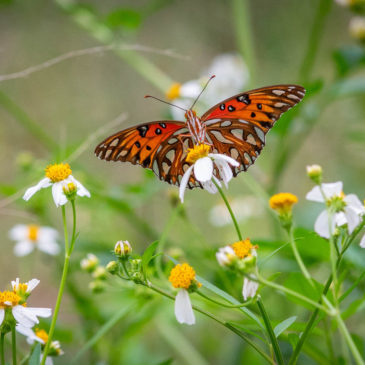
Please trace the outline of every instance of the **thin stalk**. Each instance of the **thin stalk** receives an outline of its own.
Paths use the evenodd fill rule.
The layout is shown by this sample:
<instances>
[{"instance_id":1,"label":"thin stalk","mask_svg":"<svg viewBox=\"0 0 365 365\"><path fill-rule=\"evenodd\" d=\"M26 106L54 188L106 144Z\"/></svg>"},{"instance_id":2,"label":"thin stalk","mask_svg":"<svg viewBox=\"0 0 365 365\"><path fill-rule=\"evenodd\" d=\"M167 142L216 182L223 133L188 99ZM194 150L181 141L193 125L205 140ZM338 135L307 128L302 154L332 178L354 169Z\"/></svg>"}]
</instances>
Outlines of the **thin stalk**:
<instances>
[{"instance_id":1,"label":"thin stalk","mask_svg":"<svg viewBox=\"0 0 365 365\"><path fill-rule=\"evenodd\" d=\"M323 322L324 328L324 333L328 350L330 361L331 364L335 364L336 362L335 355L332 342L332 337L330 334L330 327L327 322L327 318L325 318Z\"/></svg>"},{"instance_id":2,"label":"thin stalk","mask_svg":"<svg viewBox=\"0 0 365 365\"><path fill-rule=\"evenodd\" d=\"M211 298L204 294L199 290L196 293L206 299L220 306L228 308L238 308L245 307L251 304L252 304L253 300L250 300L244 303L240 303L235 305L228 304L217 301Z\"/></svg>"},{"instance_id":3,"label":"thin stalk","mask_svg":"<svg viewBox=\"0 0 365 365\"><path fill-rule=\"evenodd\" d=\"M76 211L75 200L71 200L72 211L73 215L73 225L72 236L70 247L69 254L71 257L71 255L73 251L76 239Z\"/></svg>"},{"instance_id":4,"label":"thin stalk","mask_svg":"<svg viewBox=\"0 0 365 365\"><path fill-rule=\"evenodd\" d=\"M68 253L69 249L69 240L68 236L67 221L66 214L65 205L62 205L61 207L62 213L62 217L64 233L65 251L65 253Z\"/></svg>"},{"instance_id":5,"label":"thin stalk","mask_svg":"<svg viewBox=\"0 0 365 365\"><path fill-rule=\"evenodd\" d=\"M5 364L5 360L4 345L5 333L1 332L0 339L0 353L1 361L1 365L7 365Z\"/></svg>"},{"instance_id":6,"label":"thin stalk","mask_svg":"<svg viewBox=\"0 0 365 365\"><path fill-rule=\"evenodd\" d=\"M264 306L263 304L260 296L258 296L257 304L258 306L263 319L272 344L276 359L278 364L283 365L284 365L284 361L281 352L278 342L272 327L271 323Z\"/></svg>"},{"instance_id":7,"label":"thin stalk","mask_svg":"<svg viewBox=\"0 0 365 365\"><path fill-rule=\"evenodd\" d=\"M193 304L193 309L212 319L218 323L224 326L242 338L246 342L251 346L270 364L275 365L271 358L259 347L248 337L240 331L228 323L212 314L194 305ZM160 288L159 288L152 284L146 285L145 286L158 293L174 301L175 297L169 293Z\"/></svg>"},{"instance_id":8,"label":"thin stalk","mask_svg":"<svg viewBox=\"0 0 365 365\"><path fill-rule=\"evenodd\" d=\"M11 331L12 335L12 359L13 365L17 365L17 359L16 338L16 334L15 327L12 327Z\"/></svg>"}]
</instances>

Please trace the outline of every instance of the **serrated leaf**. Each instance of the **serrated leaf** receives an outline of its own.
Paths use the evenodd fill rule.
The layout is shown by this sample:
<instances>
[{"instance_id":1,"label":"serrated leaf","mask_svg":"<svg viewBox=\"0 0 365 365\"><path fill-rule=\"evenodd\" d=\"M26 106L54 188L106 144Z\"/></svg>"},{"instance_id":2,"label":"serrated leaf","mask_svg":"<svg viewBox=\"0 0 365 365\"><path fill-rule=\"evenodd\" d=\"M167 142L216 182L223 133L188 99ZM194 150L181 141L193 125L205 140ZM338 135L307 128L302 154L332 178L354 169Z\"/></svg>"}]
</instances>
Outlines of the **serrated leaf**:
<instances>
[{"instance_id":1,"label":"serrated leaf","mask_svg":"<svg viewBox=\"0 0 365 365\"><path fill-rule=\"evenodd\" d=\"M39 365L40 363L41 349L41 345L42 344L38 343L37 344L35 347L29 360L29 365Z\"/></svg>"},{"instance_id":2,"label":"serrated leaf","mask_svg":"<svg viewBox=\"0 0 365 365\"><path fill-rule=\"evenodd\" d=\"M142 256L142 266L144 275L146 275L147 272L147 268L149 263L152 259L155 251L159 243L159 241L154 241L147 247Z\"/></svg>"},{"instance_id":3,"label":"serrated leaf","mask_svg":"<svg viewBox=\"0 0 365 365\"><path fill-rule=\"evenodd\" d=\"M291 317L290 317L280 323L274 328L274 332L276 337L279 337L281 333L282 333L288 328L296 321L297 317L298 316L293 316Z\"/></svg>"}]
</instances>

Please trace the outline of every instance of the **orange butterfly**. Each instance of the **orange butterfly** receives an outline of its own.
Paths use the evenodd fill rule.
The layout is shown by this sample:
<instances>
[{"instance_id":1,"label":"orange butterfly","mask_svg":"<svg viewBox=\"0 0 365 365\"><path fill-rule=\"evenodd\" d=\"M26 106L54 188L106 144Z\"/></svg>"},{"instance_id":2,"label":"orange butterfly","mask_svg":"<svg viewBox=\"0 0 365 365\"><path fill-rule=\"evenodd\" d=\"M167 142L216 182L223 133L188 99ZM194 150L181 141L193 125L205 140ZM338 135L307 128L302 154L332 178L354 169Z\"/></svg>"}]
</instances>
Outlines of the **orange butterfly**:
<instances>
[{"instance_id":1,"label":"orange butterfly","mask_svg":"<svg viewBox=\"0 0 365 365\"><path fill-rule=\"evenodd\" d=\"M244 171L256 160L265 144L265 136L282 114L301 101L305 94L305 89L297 85L275 85L261 88L238 94L219 103L210 109L200 119L191 108L185 111L186 122L180 121L165 120L141 124L121 131L107 138L96 147L95 153L98 158L113 161L129 162L133 164L138 164L146 168L152 169L159 178L171 184L180 185L182 177L190 165L186 160L187 150L195 145L202 144L210 145L213 153L217 153L229 156L240 163L238 167L232 166L233 175L236 176L239 172ZM203 187L192 175L189 179L187 186L191 189L195 187ZM215 171L215 175L219 180L219 171Z\"/></svg>"}]
</instances>

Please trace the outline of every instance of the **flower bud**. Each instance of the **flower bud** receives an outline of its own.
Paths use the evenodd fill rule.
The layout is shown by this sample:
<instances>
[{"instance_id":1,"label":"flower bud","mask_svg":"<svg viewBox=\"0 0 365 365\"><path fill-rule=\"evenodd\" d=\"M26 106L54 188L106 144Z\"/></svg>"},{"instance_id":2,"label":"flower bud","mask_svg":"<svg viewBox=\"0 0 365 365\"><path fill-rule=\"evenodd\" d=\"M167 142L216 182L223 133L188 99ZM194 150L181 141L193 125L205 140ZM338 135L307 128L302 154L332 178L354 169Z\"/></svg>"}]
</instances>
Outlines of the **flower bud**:
<instances>
[{"instance_id":1,"label":"flower bud","mask_svg":"<svg viewBox=\"0 0 365 365\"><path fill-rule=\"evenodd\" d=\"M310 165L306 167L308 177L314 182L318 185L320 185L322 181L322 168L320 165L314 164L315 165Z\"/></svg>"},{"instance_id":2,"label":"flower bud","mask_svg":"<svg viewBox=\"0 0 365 365\"><path fill-rule=\"evenodd\" d=\"M231 246L224 246L226 247L221 247L216 254L217 262L218 260L219 265L228 267L232 265L237 259L235 252Z\"/></svg>"},{"instance_id":3,"label":"flower bud","mask_svg":"<svg viewBox=\"0 0 365 365\"><path fill-rule=\"evenodd\" d=\"M94 293L100 293L104 291L106 286L104 282L99 280L96 280L89 283L89 289Z\"/></svg>"},{"instance_id":4,"label":"flower bud","mask_svg":"<svg viewBox=\"0 0 365 365\"><path fill-rule=\"evenodd\" d=\"M134 272L132 275L132 279L136 284L140 284L144 283L144 278L142 273L140 272Z\"/></svg>"},{"instance_id":5,"label":"flower bud","mask_svg":"<svg viewBox=\"0 0 365 365\"><path fill-rule=\"evenodd\" d=\"M86 258L82 259L80 263L81 268L86 271L91 273L92 272L94 271L97 266L99 262L98 258L93 254L91 253L89 253Z\"/></svg>"},{"instance_id":6,"label":"flower bud","mask_svg":"<svg viewBox=\"0 0 365 365\"><path fill-rule=\"evenodd\" d=\"M65 183L62 188L65 195L69 201L71 201L75 199L77 194L77 187L75 183L74 182L70 182L66 184Z\"/></svg>"},{"instance_id":7,"label":"flower bud","mask_svg":"<svg viewBox=\"0 0 365 365\"><path fill-rule=\"evenodd\" d=\"M129 242L127 241L118 241L115 246L114 249L114 253L118 256L122 258L127 258L131 253L132 252L132 248Z\"/></svg>"},{"instance_id":8,"label":"flower bud","mask_svg":"<svg viewBox=\"0 0 365 365\"><path fill-rule=\"evenodd\" d=\"M99 267L96 267L92 274L92 277L99 280L105 280L107 277L107 272L106 268L102 266L97 266Z\"/></svg>"},{"instance_id":9,"label":"flower bud","mask_svg":"<svg viewBox=\"0 0 365 365\"><path fill-rule=\"evenodd\" d=\"M117 273L119 270L119 266L117 262L115 261L110 261L106 266L106 270L111 274L113 275Z\"/></svg>"},{"instance_id":10,"label":"flower bud","mask_svg":"<svg viewBox=\"0 0 365 365\"><path fill-rule=\"evenodd\" d=\"M141 271L142 261L141 259L134 259L129 261L131 265L131 271L134 272L139 272Z\"/></svg>"}]
</instances>

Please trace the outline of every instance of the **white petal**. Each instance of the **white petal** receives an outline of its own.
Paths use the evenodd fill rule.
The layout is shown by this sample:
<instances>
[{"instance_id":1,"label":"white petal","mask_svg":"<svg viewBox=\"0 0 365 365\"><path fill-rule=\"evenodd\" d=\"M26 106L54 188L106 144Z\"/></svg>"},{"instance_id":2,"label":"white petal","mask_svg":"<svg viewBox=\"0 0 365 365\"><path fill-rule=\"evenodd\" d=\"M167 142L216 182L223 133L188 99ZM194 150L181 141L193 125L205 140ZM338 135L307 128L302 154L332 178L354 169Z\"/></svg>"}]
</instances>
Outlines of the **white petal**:
<instances>
[{"instance_id":1,"label":"white petal","mask_svg":"<svg viewBox=\"0 0 365 365\"><path fill-rule=\"evenodd\" d=\"M90 197L91 196L89 191L77 180L71 175L70 174L69 179L75 184L77 188L77 195L83 197L81 196L85 196Z\"/></svg>"},{"instance_id":2,"label":"white petal","mask_svg":"<svg viewBox=\"0 0 365 365\"><path fill-rule=\"evenodd\" d=\"M19 286L20 279L18 278L17 277L15 281L11 281L12 289L16 291L18 290Z\"/></svg>"},{"instance_id":3,"label":"white petal","mask_svg":"<svg viewBox=\"0 0 365 365\"><path fill-rule=\"evenodd\" d=\"M361 248L365 248L365 234L364 234L360 242L360 246Z\"/></svg>"},{"instance_id":4,"label":"white petal","mask_svg":"<svg viewBox=\"0 0 365 365\"><path fill-rule=\"evenodd\" d=\"M40 344L45 344L44 340L43 340L37 336L31 328L23 326L18 324L17 326L16 324L16 331L21 334L27 337L27 341L31 346L34 342L35 341L42 343Z\"/></svg>"},{"instance_id":5,"label":"white petal","mask_svg":"<svg viewBox=\"0 0 365 365\"><path fill-rule=\"evenodd\" d=\"M12 313L16 321L23 326L28 327L33 327L34 325L39 323L39 322L36 316L31 313L33 312L29 312L28 308L21 305L16 306L12 308Z\"/></svg>"},{"instance_id":6,"label":"white petal","mask_svg":"<svg viewBox=\"0 0 365 365\"><path fill-rule=\"evenodd\" d=\"M35 286L36 288L37 286L40 282L41 281L37 279L34 279L30 280L27 284L27 293L29 293L33 290L34 290Z\"/></svg>"},{"instance_id":7,"label":"white petal","mask_svg":"<svg viewBox=\"0 0 365 365\"><path fill-rule=\"evenodd\" d=\"M4 319L5 315L5 310L6 309L0 308L0 325L1 325Z\"/></svg>"},{"instance_id":8,"label":"white petal","mask_svg":"<svg viewBox=\"0 0 365 365\"><path fill-rule=\"evenodd\" d=\"M311 191L309 191L306 195L306 199L309 200L319 202L324 202L324 199L320 190L318 186L314 186Z\"/></svg>"},{"instance_id":9,"label":"white petal","mask_svg":"<svg viewBox=\"0 0 365 365\"><path fill-rule=\"evenodd\" d=\"M364 206L359 199L355 194L350 194L345 196L344 200L350 208L351 207L357 214L361 215L365 213L365 209Z\"/></svg>"},{"instance_id":10,"label":"white petal","mask_svg":"<svg viewBox=\"0 0 365 365\"><path fill-rule=\"evenodd\" d=\"M215 159L217 160L214 161L218 169L220 177L221 177L226 187L227 189L228 187L228 182L232 179L233 175L232 169L231 168L228 163L224 160Z\"/></svg>"},{"instance_id":11,"label":"white petal","mask_svg":"<svg viewBox=\"0 0 365 365\"><path fill-rule=\"evenodd\" d=\"M354 229L358 226L361 220L359 215L357 214L355 210L347 206L346 208L345 206L345 213L348 225L348 230L350 234L352 233Z\"/></svg>"},{"instance_id":12,"label":"white petal","mask_svg":"<svg viewBox=\"0 0 365 365\"><path fill-rule=\"evenodd\" d=\"M57 255L60 251L60 246L54 241L50 241L44 241L39 242L37 246L39 250L44 252L50 255Z\"/></svg>"},{"instance_id":13,"label":"white petal","mask_svg":"<svg viewBox=\"0 0 365 365\"><path fill-rule=\"evenodd\" d=\"M182 203L183 203L184 197L184 193L190 177L192 170L194 166L195 165L191 165L186 171L183 176L180 184L179 191L179 196Z\"/></svg>"},{"instance_id":14,"label":"white petal","mask_svg":"<svg viewBox=\"0 0 365 365\"><path fill-rule=\"evenodd\" d=\"M314 226L315 232L321 236L321 237L328 238L330 237L329 228L329 224L328 215L326 210L324 210L317 218L317 219ZM333 218L332 220L332 232L333 232L335 224L335 220Z\"/></svg>"},{"instance_id":15,"label":"white petal","mask_svg":"<svg viewBox=\"0 0 365 365\"><path fill-rule=\"evenodd\" d=\"M176 318L179 323L185 323L189 325L191 325L195 324L195 318L192 307L188 291L184 289L180 289L176 296L175 301L175 314Z\"/></svg>"},{"instance_id":16,"label":"white petal","mask_svg":"<svg viewBox=\"0 0 365 365\"><path fill-rule=\"evenodd\" d=\"M19 241L21 242L17 242L14 247L14 254L19 257L22 257L27 255L32 252L34 248L34 244L32 242L28 241Z\"/></svg>"},{"instance_id":17,"label":"white petal","mask_svg":"<svg viewBox=\"0 0 365 365\"><path fill-rule=\"evenodd\" d=\"M27 307L28 312L31 313L32 313L32 315L38 316L43 318L47 318L51 316L52 314L52 310L49 308L43 308L31 307Z\"/></svg>"},{"instance_id":18,"label":"white petal","mask_svg":"<svg viewBox=\"0 0 365 365\"><path fill-rule=\"evenodd\" d=\"M46 358L45 365L53 365L53 360L51 356L49 356ZM43 357L43 354L41 354L41 361Z\"/></svg>"},{"instance_id":19,"label":"white petal","mask_svg":"<svg viewBox=\"0 0 365 365\"><path fill-rule=\"evenodd\" d=\"M38 241L43 241L52 240L54 241L58 239L59 238L59 234L57 230L51 227L43 226L45 227L40 227L38 233Z\"/></svg>"},{"instance_id":20,"label":"white petal","mask_svg":"<svg viewBox=\"0 0 365 365\"><path fill-rule=\"evenodd\" d=\"M49 178L44 178L36 185L27 189L23 197L24 200L27 201L37 192L43 188L46 188L52 185L52 184Z\"/></svg>"},{"instance_id":21,"label":"white petal","mask_svg":"<svg viewBox=\"0 0 365 365\"><path fill-rule=\"evenodd\" d=\"M180 89L180 97L195 99L200 93L202 91L202 87L200 82L197 80L192 80L183 84Z\"/></svg>"},{"instance_id":22,"label":"white petal","mask_svg":"<svg viewBox=\"0 0 365 365\"><path fill-rule=\"evenodd\" d=\"M326 197L329 198L335 196L341 196L341 195L343 191L343 183L340 181L333 183L324 183L322 184L322 188Z\"/></svg>"},{"instance_id":23,"label":"white petal","mask_svg":"<svg viewBox=\"0 0 365 365\"><path fill-rule=\"evenodd\" d=\"M231 165L235 167L237 167L241 164L239 162L229 156L227 156L223 154L218 154L210 153L208 156L212 157L214 160L218 160L222 161L222 160L227 162Z\"/></svg>"},{"instance_id":24,"label":"white petal","mask_svg":"<svg viewBox=\"0 0 365 365\"><path fill-rule=\"evenodd\" d=\"M212 180L204 182L201 183L204 189L210 193L211 194L216 194L218 190L214 183L213 183Z\"/></svg>"},{"instance_id":25,"label":"white petal","mask_svg":"<svg viewBox=\"0 0 365 365\"><path fill-rule=\"evenodd\" d=\"M335 225L336 226L341 226L348 223L346 216L344 213L345 212L337 212L339 213L335 213L334 217L333 217Z\"/></svg>"},{"instance_id":26,"label":"white petal","mask_svg":"<svg viewBox=\"0 0 365 365\"><path fill-rule=\"evenodd\" d=\"M61 206L66 204L68 200L63 191L63 183L62 181L60 182L54 183L52 187L52 193L54 201L57 207Z\"/></svg>"},{"instance_id":27,"label":"white petal","mask_svg":"<svg viewBox=\"0 0 365 365\"><path fill-rule=\"evenodd\" d=\"M208 181L212 179L213 171L213 163L210 157L204 157L199 159L198 159L193 166L194 166L194 174L196 179L200 182L204 182Z\"/></svg>"},{"instance_id":28,"label":"white petal","mask_svg":"<svg viewBox=\"0 0 365 365\"><path fill-rule=\"evenodd\" d=\"M11 228L11 229L8 234L9 238L12 240L17 241L21 241L27 239L28 239L28 234L29 230L27 225L23 224L18 224Z\"/></svg>"},{"instance_id":29,"label":"white petal","mask_svg":"<svg viewBox=\"0 0 365 365\"><path fill-rule=\"evenodd\" d=\"M245 302L248 298L253 298L256 294L258 287L258 283L249 279L245 277L244 280L242 292L242 294Z\"/></svg>"}]
</instances>

